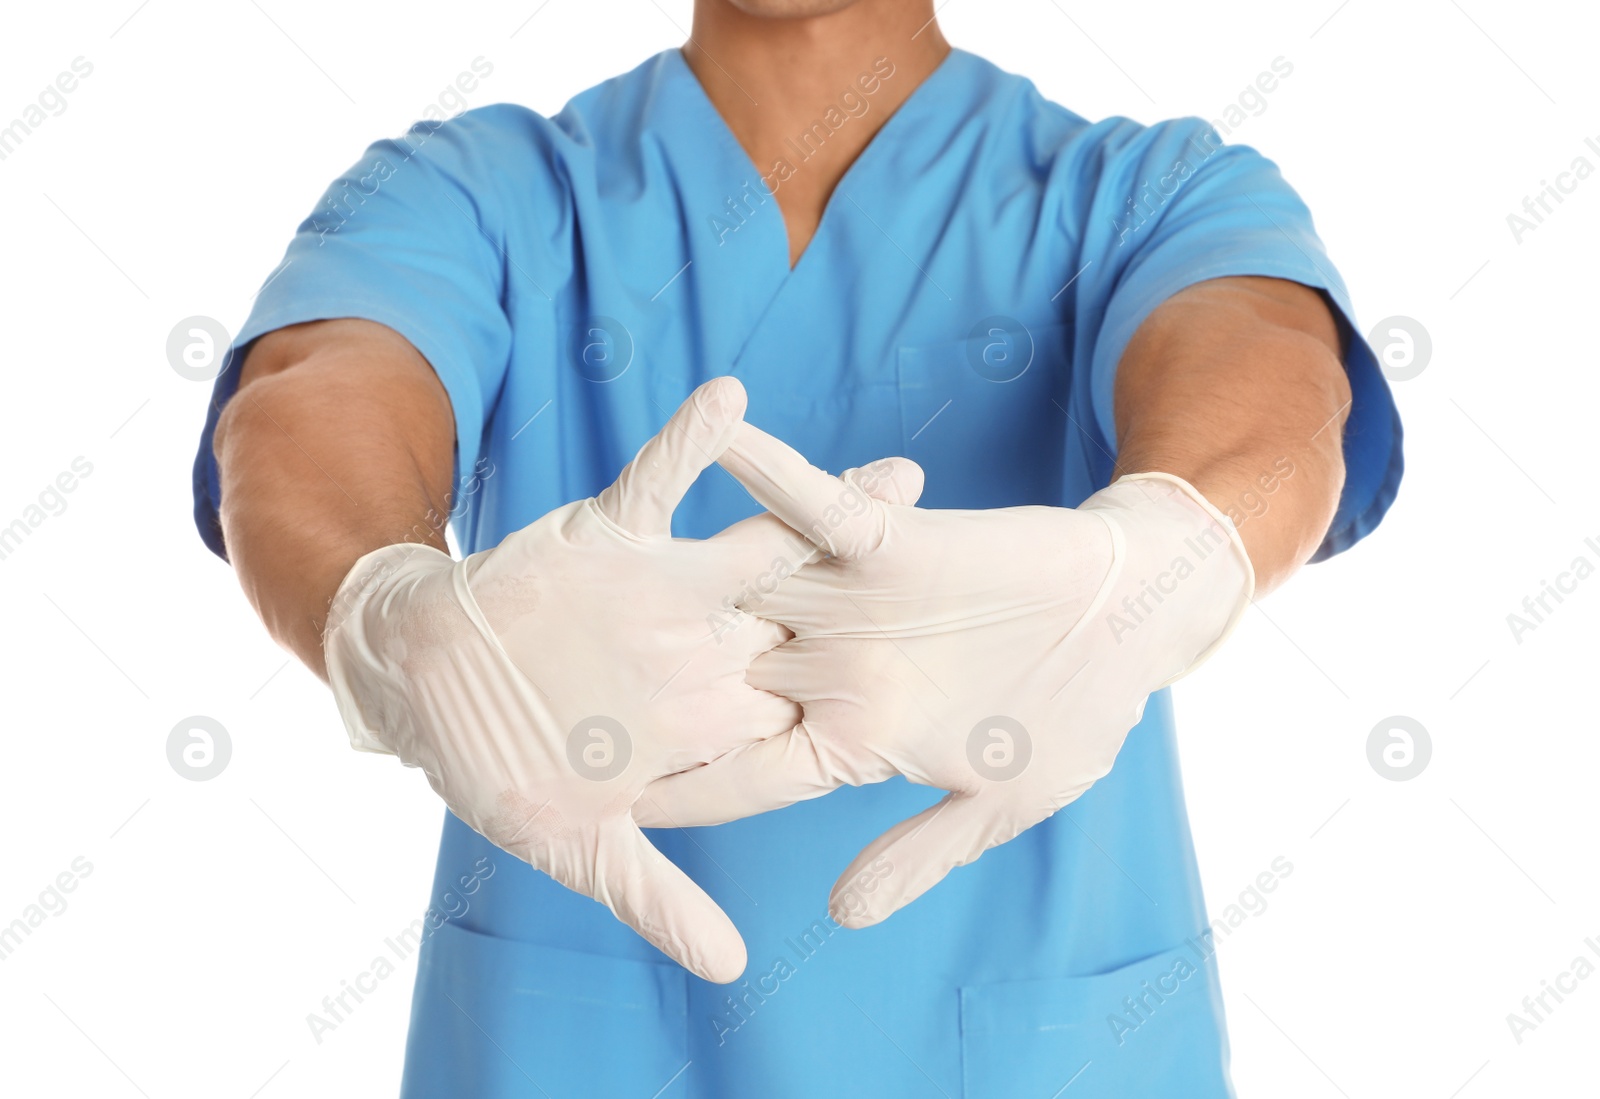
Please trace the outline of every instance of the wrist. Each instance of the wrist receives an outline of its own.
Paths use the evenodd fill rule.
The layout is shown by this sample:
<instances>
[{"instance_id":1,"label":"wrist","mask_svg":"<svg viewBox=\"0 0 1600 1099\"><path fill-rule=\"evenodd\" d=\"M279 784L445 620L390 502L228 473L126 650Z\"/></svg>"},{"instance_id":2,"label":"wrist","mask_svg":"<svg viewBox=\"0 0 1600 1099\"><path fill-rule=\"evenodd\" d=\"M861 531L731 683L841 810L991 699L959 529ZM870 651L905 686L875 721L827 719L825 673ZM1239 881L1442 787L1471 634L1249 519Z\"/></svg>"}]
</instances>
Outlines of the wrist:
<instances>
[{"instance_id":1,"label":"wrist","mask_svg":"<svg viewBox=\"0 0 1600 1099\"><path fill-rule=\"evenodd\" d=\"M1118 467L1131 471L1160 471L1180 477L1195 492L1231 520L1252 563L1256 596L1267 594L1286 580L1315 553L1334 517L1343 483L1343 463L1336 436L1330 431L1333 441L1319 440L1312 445L1273 447L1264 443L1245 453L1182 457L1172 455L1152 461L1149 452L1131 460L1126 449Z\"/></svg>"}]
</instances>

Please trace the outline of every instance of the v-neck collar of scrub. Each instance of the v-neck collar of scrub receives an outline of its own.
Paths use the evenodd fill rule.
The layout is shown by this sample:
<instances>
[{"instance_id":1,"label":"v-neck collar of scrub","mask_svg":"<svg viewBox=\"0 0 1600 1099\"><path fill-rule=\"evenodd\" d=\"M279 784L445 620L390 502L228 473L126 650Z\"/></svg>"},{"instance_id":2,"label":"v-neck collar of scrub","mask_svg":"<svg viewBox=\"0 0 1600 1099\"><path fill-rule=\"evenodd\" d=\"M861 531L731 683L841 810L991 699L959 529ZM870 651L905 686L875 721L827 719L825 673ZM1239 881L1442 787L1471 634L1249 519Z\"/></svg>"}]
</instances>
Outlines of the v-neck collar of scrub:
<instances>
[{"instance_id":1,"label":"v-neck collar of scrub","mask_svg":"<svg viewBox=\"0 0 1600 1099\"><path fill-rule=\"evenodd\" d=\"M842 192L848 202L847 185L857 183L880 157L879 148L893 142L897 134L932 112L940 98L939 89L976 56L953 46L946 55L899 106L842 174L829 196L813 234L793 266L789 265L787 225L778 209L779 242L781 246L782 282L787 282L801 268L832 221L838 219L831 217ZM664 50L674 80L687 88L687 97L706 118L706 124L728 149L729 155L759 180L766 175L752 159L708 95L679 47Z\"/></svg>"}]
</instances>

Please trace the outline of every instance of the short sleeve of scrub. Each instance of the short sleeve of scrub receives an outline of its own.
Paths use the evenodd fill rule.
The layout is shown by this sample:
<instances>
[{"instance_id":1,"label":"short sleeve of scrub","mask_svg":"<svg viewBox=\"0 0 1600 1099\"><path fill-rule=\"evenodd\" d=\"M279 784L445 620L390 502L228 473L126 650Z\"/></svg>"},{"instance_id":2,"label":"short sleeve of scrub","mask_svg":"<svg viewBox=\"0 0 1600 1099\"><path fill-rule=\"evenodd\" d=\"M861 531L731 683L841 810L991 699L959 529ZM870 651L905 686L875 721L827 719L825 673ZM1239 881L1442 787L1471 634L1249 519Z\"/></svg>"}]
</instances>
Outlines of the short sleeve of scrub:
<instances>
[{"instance_id":1,"label":"short sleeve of scrub","mask_svg":"<svg viewBox=\"0 0 1600 1099\"><path fill-rule=\"evenodd\" d=\"M500 108L484 108L443 123L420 122L403 137L375 142L356 163L334 180L291 240L285 256L266 281L217 378L194 469L195 519L204 542L215 554L227 557L219 521L220 483L211 445L219 413L235 392L243 356L255 338L282 327L321 319L360 318L380 323L400 333L428 360L447 390L456 422L456 465L458 473L476 463L486 419L504 375L510 353L511 328L502 306L505 262L499 244L493 170L484 158L500 145L493 132Z\"/></svg>"},{"instance_id":2,"label":"short sleeve of scrub","mask_svg":"<svg viewBox=\"0 0 1600 1099\"><path fill-rule=\"evenodd\" d=\"M1394 498L1402 472L1401 423L1373 351L1358 329L1346 287L1316 234L1308 208L1270 160L1247 146L1225 145L1211 126L1198 119L1182 119L1147 127L1116 118L1093 127L1103 135L1083 144L1094 151L1078 168L1098 173L1095 187L1081 191L1089 208L1075 211L1083 218L1082 287L1076 298L1079 321L1093 318L1096 335L1089 356L1093 421L1108 450L1114 450L1113 388L1117 366L1133 333L1156 306L1193 283L1228 276L1264 276L1294 281L1322 291L1335 312L1346 349L1344 360L1353 395L1344 437L1346 480L1335 518L1313 561L1344 551L1376 527Z\"/></svg>"}]
</instances>

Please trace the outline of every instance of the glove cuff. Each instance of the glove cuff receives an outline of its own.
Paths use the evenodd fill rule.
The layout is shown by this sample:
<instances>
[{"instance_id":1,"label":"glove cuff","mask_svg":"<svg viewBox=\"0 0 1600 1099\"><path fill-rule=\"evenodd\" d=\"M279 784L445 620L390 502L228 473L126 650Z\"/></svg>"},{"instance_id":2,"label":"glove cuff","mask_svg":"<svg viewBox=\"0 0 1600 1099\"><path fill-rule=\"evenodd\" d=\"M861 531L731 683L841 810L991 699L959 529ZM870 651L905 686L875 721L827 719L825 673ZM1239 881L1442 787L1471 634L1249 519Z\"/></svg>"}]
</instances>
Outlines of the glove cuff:
<instances>
[{"instance_id":1,"label":"glove cuff","mask_svg":"<svg viewBox=\"0 0 1600 1099\"><path fill-rule=\"evenodd\" d=\"M1255 588L1255 573L1250 557L1234 522L1216 507L1188 481L1175 475L1156 471L1125 474L1104 491L1114 495L1117 488L1125 485L1132 490L1136 482L1163 482L1176 488L1190 505L1204 513L1211 521L1199 535L1190 535L1185 541L1191 543L1213 532L1227 542L1226 551L1230 560L1236 564L1239 573L1225 578L1227 584L1238 583L1238 590L1215 635L1179 670L1164 680L1159 686L1169 686L1198 667L1213 655L1234 631L1252 600Z\"/></svg>"},{"instance_id":2,"label":"glove cuff","mask_svg":"<svg viewBox=\"0 0 1600 1099\"><path fill-rule=\"evenodd\" d=\"M452 557L432 547L417 543L399 543L379 548L359 558L344 577L332 600L322 639L329 684L353 749L380 754L398 754L382 735L383 718L362 705L362 699L372 699L372 693L360 689L363 673L367 676L384 661L367 630L372 614L381 615L384 601L397 585L418 574L455 566Z\"/></svg>"}]
</instances>

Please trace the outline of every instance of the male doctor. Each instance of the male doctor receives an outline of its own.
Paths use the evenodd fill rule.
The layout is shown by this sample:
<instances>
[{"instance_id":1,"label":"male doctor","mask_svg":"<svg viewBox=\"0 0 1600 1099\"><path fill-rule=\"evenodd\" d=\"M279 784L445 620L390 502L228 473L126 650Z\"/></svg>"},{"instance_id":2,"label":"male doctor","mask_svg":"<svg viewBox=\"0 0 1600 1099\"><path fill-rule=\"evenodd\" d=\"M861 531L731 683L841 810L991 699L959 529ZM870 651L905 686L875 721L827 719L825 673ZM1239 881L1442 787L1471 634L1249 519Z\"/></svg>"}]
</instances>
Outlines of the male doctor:
<instances>
[{"instance_id":1,"label":"male doctor","mask_svg":"<svg viewBox=\"0 0 1600 1099\"><path fill-rule=\"evenodd\" d=\"M554 118L499 104L375 144L327 191L258 299L219 380L196 466L196 518L209 547L228 558L272 635L328 680L354 746L418 766L448 806L434 895L481 884L467 914L437 925L421 954L402 1093L408 1097L1210 1097L1232 1095L1219 986L1180 785L1169 685L1216 649L1253 599L1373 530L1396 493L1401 430L1386 387L1305 207L1271 162L1198 121L1090 123L941 36L930 0L697 0L691 41L577 96ZM447 517L468 557L445 553Z\"/></svg>"}]
</instances>

